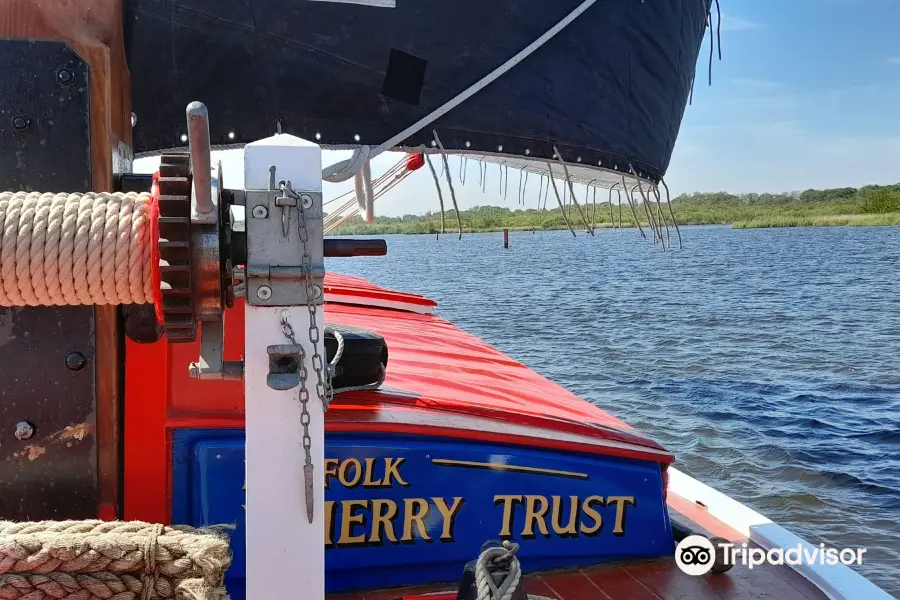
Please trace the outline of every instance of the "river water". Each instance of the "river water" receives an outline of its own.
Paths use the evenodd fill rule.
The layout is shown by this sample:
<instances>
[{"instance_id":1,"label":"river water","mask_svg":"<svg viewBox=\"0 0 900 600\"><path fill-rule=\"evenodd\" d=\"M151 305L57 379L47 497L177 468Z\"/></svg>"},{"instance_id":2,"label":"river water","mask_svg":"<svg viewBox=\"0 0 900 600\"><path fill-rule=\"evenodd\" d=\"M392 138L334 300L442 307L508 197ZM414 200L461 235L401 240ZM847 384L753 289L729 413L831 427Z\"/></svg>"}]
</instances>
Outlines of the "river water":
<instances>
[{"instance_id":1,"label":"river water","mask_svg":"<svg viewBox=\"0 0 900 600\"><path fill-rule=\"evenodd\" d=\"M735 230L728 227L684 227L684 249L664 252L632 231L598 230L596 237L565 232L511 233L510 249L502 248L502 234L423 236L387 236L389 255L381 258L329 259L327 269L364 277L384 286L423 294L439 301L439 314L573 392L621 418L673 451L678 468L738 499L814 544L868 548L861 572L896 596L900 591L900 228L818 228Z\"/></svg>"}]
</instances>

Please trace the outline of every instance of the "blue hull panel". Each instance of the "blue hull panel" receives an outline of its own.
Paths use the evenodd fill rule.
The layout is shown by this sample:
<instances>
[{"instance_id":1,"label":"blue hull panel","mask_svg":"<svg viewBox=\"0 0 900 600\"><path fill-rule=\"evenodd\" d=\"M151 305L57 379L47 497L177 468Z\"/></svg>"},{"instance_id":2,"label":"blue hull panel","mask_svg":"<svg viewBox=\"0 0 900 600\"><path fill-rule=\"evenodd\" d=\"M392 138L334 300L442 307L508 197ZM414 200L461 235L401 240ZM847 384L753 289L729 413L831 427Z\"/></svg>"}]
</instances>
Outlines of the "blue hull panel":
<instances>
[{"instance_id":1,"label":"blue hull panel","mask_svg":"<svg viewBox=\"0 0 900 600\"><path fill-rule=\"evenodd\" d=\"M484 541L508 538L521 544L519 555L525 572L673 553L674 541L664 501L660 468L657 463L579 454L565 454L534 449L417 436L334 434L326 436L326 563L327 591L419 584L460 579L465 562L476 558ZM180 430L175 433L173 469L173 521L197 526L227 523L237 524L232 540L235 561L227 576L233 597L242 597L245 568L244 443L242 430Z\"/></svg>"}]
</instances>

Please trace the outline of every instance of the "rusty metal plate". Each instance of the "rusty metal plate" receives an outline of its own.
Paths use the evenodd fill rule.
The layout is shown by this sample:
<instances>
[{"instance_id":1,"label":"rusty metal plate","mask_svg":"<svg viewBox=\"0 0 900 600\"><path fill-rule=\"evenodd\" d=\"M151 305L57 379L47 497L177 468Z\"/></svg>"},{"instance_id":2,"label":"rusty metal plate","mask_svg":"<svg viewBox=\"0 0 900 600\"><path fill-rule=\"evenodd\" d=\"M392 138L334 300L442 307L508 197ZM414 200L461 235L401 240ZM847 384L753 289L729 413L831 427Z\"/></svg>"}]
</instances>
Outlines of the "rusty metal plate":
<instances>
[{"instance_id":1,"label":"rusty metal plate","mask_svg":"<svg viewBox=\"0 0 900 600\"><path fill-rule=\"evenodd\" d=\"M0 490L0 518L23 520L82 518L96 516L98 506L94 402L94 351L93 310L89 307L42 308L0 308L0 368L3 374L0 380ZM19 423L27 423L31 431L24 427L16 428Z\"/></svg>"},{"instance_id":2,"label":"rusty metal plate","mask_svg":"<svg viewBox=\"0 0 900 600\"><path fill-rule=\"evenodd\" d=\"M0 308L0 519L28 520L96 517L98 502L96 433L94 307ZM84 190L90 188L90 90L87 65L63 42L0 39L0 190Z\"/></svg>"}]
</instances>

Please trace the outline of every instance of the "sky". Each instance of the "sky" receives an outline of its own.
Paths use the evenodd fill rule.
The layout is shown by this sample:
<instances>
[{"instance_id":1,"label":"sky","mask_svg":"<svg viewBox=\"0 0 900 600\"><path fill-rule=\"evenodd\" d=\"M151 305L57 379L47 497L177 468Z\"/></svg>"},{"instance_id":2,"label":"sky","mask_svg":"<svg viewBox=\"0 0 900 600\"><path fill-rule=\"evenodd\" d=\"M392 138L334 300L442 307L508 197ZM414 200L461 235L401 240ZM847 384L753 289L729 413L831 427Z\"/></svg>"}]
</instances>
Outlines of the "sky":
<instances>
[{"instance_id":1,"label":"sky","mask_svg":"<svg viewBox=\"0 0 900 600\"><path fill-rule=\"evenodd\" d=\"M760 192L787 192L808 189L894 183L900 181L900 19L900 0L722 0L722 61L714 60L712 86L707 86L708 35L701 49L692 105L688 105L666 178L673 195L697 191ZM509 193L501 195L499 167L489 164L484 193L479 182L479 164L469 159L466 165L466 185L459 184L460 162L455 156L450 163L460 209L482 204L518 208L518 172L509 171ZM423 167L376 203L376 215L399 216L437 210L438 200L429 171ZM239 187L243 184L241 151L215 153L222 162L226 187ZM399 159L394 153L373 160L373 175L377 177ZM324 185L325 201L350 189L353 183ZM532 178L524 196L525 207L538 205L536 180ZM136 160L135 172L152 172L159 159ZM327 165L350 155L346 152L326 152L323 159ZM578 185L577 198L583 201L586 190Z\"/></svg>"}]
</instances>

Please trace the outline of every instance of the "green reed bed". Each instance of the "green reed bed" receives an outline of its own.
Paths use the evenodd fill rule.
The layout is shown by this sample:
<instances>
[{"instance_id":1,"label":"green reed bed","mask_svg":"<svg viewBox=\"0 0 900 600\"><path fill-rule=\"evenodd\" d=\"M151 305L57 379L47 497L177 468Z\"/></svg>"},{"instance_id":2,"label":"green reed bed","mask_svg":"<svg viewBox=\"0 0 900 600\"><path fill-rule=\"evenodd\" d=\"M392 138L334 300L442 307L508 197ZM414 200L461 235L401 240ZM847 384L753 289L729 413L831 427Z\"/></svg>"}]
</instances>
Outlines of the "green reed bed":
<instances>
[{"instance_id":1,"label":"green reed bed","mask_svg":"<svg viewBox=\"0 0 900 600\"><path fill-rule=\"evenodd\" d=\"M672 199L672 208L679 225L731 224L735 228L829 226L871 226L900 225L900 184L889 186L868 186L861 188L843 188L776 194L731 194L723 192L682 195ZM566 217L576 231L584 230L581 215L575 207L569 205L564 212L558 207L548 210L514 208L510 206L480 206L459 212L464 232L551 230L566 229ZM432 211L422 215L405 215L401 217L377 217L374 223L368 224L358 217L348 220L334 235L425 234L433 234L440 230L440 215ZM627 204L611 206L606 202L581 206L586 217L595 228L619 227L635 227L635 215L643 228L648 228L647 208L638 198L634 216ZM662 225L672 226L670 213L664 202L652 212L656 221L662 213ZM445 212L446 232L450 234L456 232L456 215L452 209ZM598 193L598 200L606 194Z\"/></svg>"},{"instance_id":2,"label":"green reed bed","mask_svg":"<svg viewBox=\"0 0 900 600\"><path fill-rule=\"evenodd\" d=\"M860 214L817 216L784 216L762 217L732 223L732 228L761 228L794 227L841 226L893 226L900 225L900 212L882 214Z\"/></svg>"}]
</instances>

